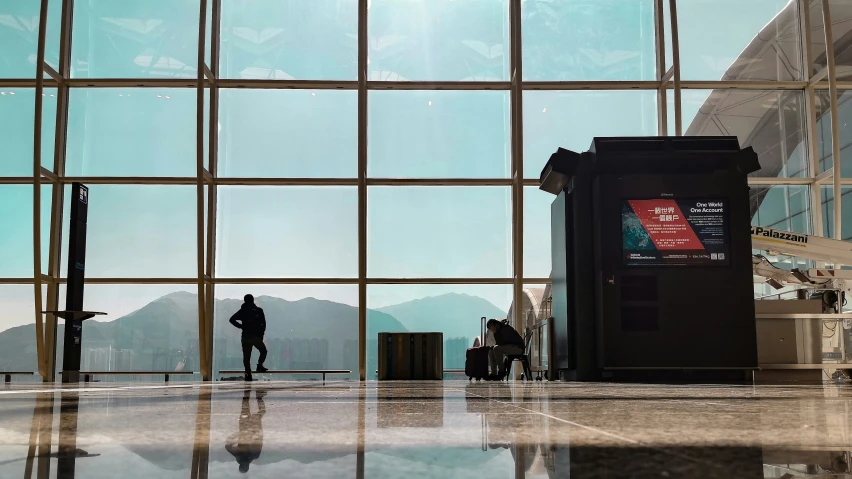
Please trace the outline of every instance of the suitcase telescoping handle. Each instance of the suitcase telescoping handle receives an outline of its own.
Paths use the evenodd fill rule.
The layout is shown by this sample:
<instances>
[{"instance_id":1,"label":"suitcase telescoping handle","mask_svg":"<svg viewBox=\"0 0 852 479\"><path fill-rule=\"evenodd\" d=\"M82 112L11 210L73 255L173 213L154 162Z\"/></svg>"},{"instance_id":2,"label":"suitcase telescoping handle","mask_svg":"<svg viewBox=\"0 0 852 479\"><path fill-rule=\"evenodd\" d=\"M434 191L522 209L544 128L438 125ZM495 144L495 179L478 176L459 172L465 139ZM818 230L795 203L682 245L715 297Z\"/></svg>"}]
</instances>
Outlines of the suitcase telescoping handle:
<instances>
[{"instance_id":1,"label":"suitcase telescoping handle","mask_svg":"<svg viewBox=\"0 0 852 479\"><path fill-rule=\"evenodd\" d=\"M486 324L487 320L486 317L481 317L481 337L480 335L481 346L486 346Z\"/></svg>"}]
</instances>

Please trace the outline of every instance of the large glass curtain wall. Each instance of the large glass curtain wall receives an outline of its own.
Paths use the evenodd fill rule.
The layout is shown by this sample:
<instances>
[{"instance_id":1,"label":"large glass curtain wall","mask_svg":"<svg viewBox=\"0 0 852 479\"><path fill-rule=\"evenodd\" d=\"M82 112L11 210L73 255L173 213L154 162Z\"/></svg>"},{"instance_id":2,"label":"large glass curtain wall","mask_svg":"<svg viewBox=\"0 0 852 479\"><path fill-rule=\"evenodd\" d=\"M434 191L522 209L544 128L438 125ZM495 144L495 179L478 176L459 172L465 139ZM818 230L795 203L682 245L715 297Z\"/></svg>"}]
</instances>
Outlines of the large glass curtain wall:
<instances>
[{"instance_id":1,"label":"large glass curtain wall","mask_svg":"<svg viewBox=\"0 0 852 479\"><path fill-rule=\"evenodd\" d=\"M61 367L62 322L41 311L63 309L70 184L78 180L90 187L86 307L110 315L84 325L83 369L94 371L185 370L213 380L221 370L241 368L239 334L227 321L246 293L253 293L268 316L269 367L284 369L350 369L353 377L374 378L377 331L431 330L445 333L445 368L463 368L463 351L479 333L479 317L510 317L518 326L533 324L547 294L550 270L549 196L537 190L539 171L556 147L585 150L595 135L734 135L759 153L763 169L751 176L753 223L847 239L852 235L852 220L833 192L852 193L851 116L852 112L852 0L137 0L8 0L0 8L0 371L33 371L50 381Z\"/></svg>"}]
</instances>

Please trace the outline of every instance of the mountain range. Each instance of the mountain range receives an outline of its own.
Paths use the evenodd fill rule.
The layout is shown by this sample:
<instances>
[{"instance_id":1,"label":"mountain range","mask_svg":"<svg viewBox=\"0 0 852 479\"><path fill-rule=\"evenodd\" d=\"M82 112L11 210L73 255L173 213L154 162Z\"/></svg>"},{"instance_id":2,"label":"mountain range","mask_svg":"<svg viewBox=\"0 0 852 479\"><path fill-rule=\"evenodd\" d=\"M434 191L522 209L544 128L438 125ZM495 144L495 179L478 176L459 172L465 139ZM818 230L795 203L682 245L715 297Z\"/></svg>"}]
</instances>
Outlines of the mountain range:
<instances>
[{"instance_id":1,"label":"mountain range","mask_svg":"<svg viewBox=\"0 0 852 479\"><path fill-rule=\"evenodd\" d=\"M451 293L438 296L432 296L376 309L381 312L386 313L397 319L410 331L443 332L445 340L456 337L467 337L471 338L480 335L481 325L480 317L495 318L506 318L506 312L501 310L488 301L480 297L464 294Z\"/></svg>"},{"instance_id":2,"label":"mountain range","mask_svg":"<svg viewBox=\"0 0 852 479\"><path fill-rule=\"evenodd\" d=\"M114 369L128 369L127 359L111 350L133 352L132 369L174 370L181 361L186 361L184 369L197 370L198 319L196 295L188 292L175 292L154 300L138 310L112 321L86 320L83 330L83 367L97 370ZM264 309L267 319L267 339L272 367L306 368L309 363L315 367L357 369L358 308L331 301L308 298L292 301L270 296L258 296L255 302ZM420 299L367 311L368 371L375 369L375 339L378 332L413 331L443 331L445 339L479 335L479 317L505 317L505 313L481 297L452 293ZM214 369L241 367L239 333L227 320L240 307L242 300L222 299L215 302L214 341ZM24 325L0 332L0 370L21 371L36 370L35 325ZM61 365L64 326L60 324L57 333L57 362ZM113 359L103 359L107 353Z\"/></svg>"}]
</instances>

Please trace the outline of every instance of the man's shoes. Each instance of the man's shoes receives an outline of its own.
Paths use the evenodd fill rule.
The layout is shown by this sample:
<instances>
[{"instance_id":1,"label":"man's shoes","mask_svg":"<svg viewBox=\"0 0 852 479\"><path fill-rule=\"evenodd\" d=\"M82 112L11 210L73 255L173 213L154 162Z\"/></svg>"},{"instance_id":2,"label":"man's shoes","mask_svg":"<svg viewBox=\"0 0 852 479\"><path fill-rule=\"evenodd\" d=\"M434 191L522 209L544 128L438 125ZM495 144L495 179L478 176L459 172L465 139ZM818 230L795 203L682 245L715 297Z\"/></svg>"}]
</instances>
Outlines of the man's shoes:
<instances>
[{"instance_id":1,"label":"man's shoes","mask_svg":"<svg viewBox=\"0 0 852 479\"><path fill-rule=\"evenodd\" d=\"M497 381L501 380L501 377L499 375L491 374L484 379L487 381Z\"/></svg>"},{"instance_id":2,"label":"man's shoes","mask_svg":"<svg viewBox=\"0 0 852 479\"><path fill-rule=\"evenodd\" d=\"M256 371L259 373L267 372L269 370L260 364L258 364Z\"/></svg>"},{"instance_id":3,"label":"man's shoes","mask_svg":"<svg viewBox=\"0 0 852 479\"><path fill-rule=\"evenodd\" d=\"M244 379L246 382L250 382L253 381L252 375L251 374L246 374L248 375L245 375Z\"/></svg>"}]
</instances>

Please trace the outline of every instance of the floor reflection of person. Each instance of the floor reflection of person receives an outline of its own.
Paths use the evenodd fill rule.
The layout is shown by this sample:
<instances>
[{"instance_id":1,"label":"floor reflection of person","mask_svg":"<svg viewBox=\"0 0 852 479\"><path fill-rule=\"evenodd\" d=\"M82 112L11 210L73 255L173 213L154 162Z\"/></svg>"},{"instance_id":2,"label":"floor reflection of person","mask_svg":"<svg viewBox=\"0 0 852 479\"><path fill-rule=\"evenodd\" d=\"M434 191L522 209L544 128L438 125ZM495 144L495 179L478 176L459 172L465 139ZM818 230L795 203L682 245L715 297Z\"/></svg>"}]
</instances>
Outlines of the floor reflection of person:
<instances>
[{"instance_id":1,"label":"floor reflection of person","mask_svg":"<svg viewBox=\"0 0 852 479\"><path fill-rule=\"evenodd\" d=\"M263 433L262 418L266 411L263 399L267 391L256 390L256 397L258 410L256 414L251 414L250 398L251 390L246 390L243 397L239 421L239 431L229 436L225 447L228 452L234 456L239 466L239 471L243 473L248 471L251 462L259 458L263 443Z\"/></svg>"}]
</instances>

